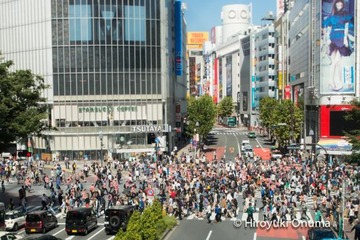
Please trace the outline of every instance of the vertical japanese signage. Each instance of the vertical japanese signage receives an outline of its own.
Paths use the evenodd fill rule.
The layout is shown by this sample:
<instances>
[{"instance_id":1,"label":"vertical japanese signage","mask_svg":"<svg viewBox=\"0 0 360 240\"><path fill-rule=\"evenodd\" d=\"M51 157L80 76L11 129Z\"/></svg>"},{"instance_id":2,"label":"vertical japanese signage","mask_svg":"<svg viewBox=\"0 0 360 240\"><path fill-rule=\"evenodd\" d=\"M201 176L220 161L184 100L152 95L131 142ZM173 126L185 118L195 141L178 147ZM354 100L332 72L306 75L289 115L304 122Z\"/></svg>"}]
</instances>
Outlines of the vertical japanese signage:
<instances>
[{"instance_id":1,"label":"vertical japanese signage","mask_svg":"<svg viewBox=\"0 0 360 240\"><path fill-rule=\"evenodd\" d=\"M252 79L251 92L252 90L251 95L251 103L252 109L255 109L257 107L255 101L256 89L255 76L252 76Z\"/></svg>"},{"instance_id":2,"label":"vertical japanese signage","mask_svg":"<svg viewBox=\"0 0 360 240\"><path fill-rule=\"evenodd\" d=\"M174 7L175 29L175 55L176 75L178 76L182 76L183 74L183 26L182 28L183 24L182 18L183 20L182 9L182 1L178 0L174 3Z\"/></svg>"},{"instance_id":3,"label":"vertical japanese signage","mask_svg":"<svg viewBox=\"0 0 360 240\"><path fill-rule=\"evenodd\" d=\"M226 96L232 96L232 55L226 57Z\"/></svg>"},{"instance_id":4,"label":"vertical japanese signage","mask_svg":"<svg viewBox=\"0 0 360 240\"><path fill-rule=\"evenodd\" d=\"M355 54L354 49L356 49L355 44L354 13L354 0L322 0L322 5L321 18L322 24L321 35L320 80L320 94L337 94L342 93L351 94L355 93Z\"/></svg>"},{"instance_id":5,"label":"vertical japanese signage","mask_svg":"<svg viewBox=\"0 0 360 240\"><path fill-rule=\"evenodd\" d=\"M214 58L214 72L213 89L213 101L216 105L218 102L218 62L219 62L217 57L215 60Z\"/></svg>"}]
</instances>

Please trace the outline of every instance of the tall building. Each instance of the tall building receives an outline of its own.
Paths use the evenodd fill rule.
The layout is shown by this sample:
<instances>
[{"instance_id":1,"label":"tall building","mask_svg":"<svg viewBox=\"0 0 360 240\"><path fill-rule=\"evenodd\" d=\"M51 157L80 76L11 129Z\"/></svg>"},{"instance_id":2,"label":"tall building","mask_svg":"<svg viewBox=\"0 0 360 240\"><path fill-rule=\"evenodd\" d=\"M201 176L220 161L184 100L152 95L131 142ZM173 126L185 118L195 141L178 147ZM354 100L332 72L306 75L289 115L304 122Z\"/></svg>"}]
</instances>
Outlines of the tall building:
<instances>
[{"instance_id":1,"label":"tall building","mask_svg":"<svg viewBox=\"0 0 360 240\"><path fill-rule=\"evenodd\" d=\"M305 143L311 144L314 151L316 143L328 151L319 151L331 155L343 155L350 154L351 147L346 140L345 131L357 128L350 122L346 122L344 117L351 108L351 101L360 96L359 79L359 51L356 47L359 34L359 25L357 21L359 14L359 10L355 5L356 0L343 0L341 11L342 17L334 16L337 1L333 0L310 1L306 0L299 0L295 1L287 1L289 7L278 21L282 23L282 28L278 27L278 42L282 42L282 48L278 52L278 59L282 58L282 69L278 69L278 78L283 80L284 93L282 97L290 99L297 104L304 103L305 120L303 126L303 136ZM334 44L343 43L347 41L340 53L334 48Z\"/></svg>"},{"instance_id":2,"label":"tall building","mask_svg":"<svg viewBox=\"0 0 360 240\"><path fill-rule=\"evenodd\" d=\"M57 131L44 132L45 138L32 137L35 154L54 158L68 156L72 159L104 159L108 157L126 158L133 157L137 154L171 150L176 143L177 132L172 131L186 111L185 96L186 92L184 39L186 29L182 2L171 0L140 0L136 1L114 0L95 1L87 0L18 0L12 1L0 0L0 49L5 59L13 60L17 69L30 69L36 74L42 76L50 87L43 93L47 100L49 126L56 127Z\"/></svg>"}]
</instances>

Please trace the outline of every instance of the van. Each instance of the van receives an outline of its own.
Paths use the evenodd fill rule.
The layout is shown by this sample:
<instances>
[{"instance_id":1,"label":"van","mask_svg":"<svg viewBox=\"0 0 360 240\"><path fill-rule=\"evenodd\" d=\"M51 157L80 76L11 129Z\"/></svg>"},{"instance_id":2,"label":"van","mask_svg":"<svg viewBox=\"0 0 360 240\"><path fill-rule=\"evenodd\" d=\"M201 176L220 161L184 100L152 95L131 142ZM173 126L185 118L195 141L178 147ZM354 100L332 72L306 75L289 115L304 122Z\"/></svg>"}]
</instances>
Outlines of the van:
<instances>
[{"instance_id":1,"label":"van","mask_svg":"<svg viewBox=\"0 0 360 240\"><path fill-rule=\"evenodd\" d=\"M66 215L65 229L67 234L69 235L74 234L82 234L87 235L90 230L97 228L97 220L96 215L92 208L82 207L81 208L77 208L72 210L69 210Z\"/></svg>"},{"instance_id":2,"label":"van","mask_svg":"<svg viewBox=\"0 0 360 240\"><path fill-rule=\"evenodd\" d=\"M58 226L58 222L56 217L51 213L46 211L47 210L42 210L40 211L35 211L27 214L26 218L25 227L25 231L27 234L32 233L40 232L44 234L45 233L49 230L57 227Z\"/></svg>"},{"instance_id":3,"label":"van","mask_svg":"<svg viewBox=\"0 0 360 240\"><path fill-rule=\"evenodd\" d=\"M105 218L104 225L106 234L110 234L117 233L120 228L124 231L126 231L126 228L131 216L135 209L135 207L133 206L124 205L120 206L114 206L110 208L108 208L105 212Z\"/></svg>"}]
</instances>

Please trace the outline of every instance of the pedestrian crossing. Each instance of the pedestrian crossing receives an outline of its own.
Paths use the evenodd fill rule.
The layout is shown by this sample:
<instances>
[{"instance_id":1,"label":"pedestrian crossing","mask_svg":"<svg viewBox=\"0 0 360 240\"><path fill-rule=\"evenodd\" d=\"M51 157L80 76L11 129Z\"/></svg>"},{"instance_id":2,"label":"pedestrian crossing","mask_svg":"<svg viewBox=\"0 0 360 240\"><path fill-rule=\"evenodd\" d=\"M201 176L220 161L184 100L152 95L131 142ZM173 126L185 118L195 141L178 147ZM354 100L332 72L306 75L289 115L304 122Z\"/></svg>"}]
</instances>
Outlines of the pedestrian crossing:
<instances>
[{"instance_id":1,"label":"pedestrian crossing","mask_svg":"<svg viewBox=\"0 0 360 240\"><path fill-rule=\"evenodd\" d=\"M42 206L27 206L26 209L26 213L28 213L41 210L42 208ZM54 214L57 218L61 216L61 213L59 213L59 207L61 206L53 206L52 209ZM19 207L15 208L15 210L22 211L22 209L20 205ZM51 212L53 212L49 209L48 207L48 211Z\"/></svg>"},{"instance_id":2,"label":"pedestrian crossing","mask_svg":"<svg viewBox=\"0 0 360 240\"><path fill-rule=\"evenodd\" d=\"M248 133L246 132L223 132L211 131L210 134L219 135L232 135L243 136L247 136Z\"/></svg>"}]
</instances>

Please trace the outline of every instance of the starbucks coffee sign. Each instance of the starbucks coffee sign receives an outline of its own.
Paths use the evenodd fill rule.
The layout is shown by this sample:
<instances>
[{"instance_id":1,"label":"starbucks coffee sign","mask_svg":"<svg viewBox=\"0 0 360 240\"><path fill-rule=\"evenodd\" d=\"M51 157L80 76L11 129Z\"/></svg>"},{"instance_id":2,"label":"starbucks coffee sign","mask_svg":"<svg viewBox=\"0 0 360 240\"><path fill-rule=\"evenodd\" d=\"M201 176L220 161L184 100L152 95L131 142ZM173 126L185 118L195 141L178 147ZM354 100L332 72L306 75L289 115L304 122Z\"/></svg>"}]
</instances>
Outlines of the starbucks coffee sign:
<instances>
[{"instance_id":1,"label":"starbucks coffee sign","mask_svg":"<svg viewBox=\"0 0 360 240\"><path fill-rule=\"evenodd\" d=\"M132 132L138 132L151 133L151 132L155 133L160 132L167 132L171 131L171 127L169 125L165 124L163 125L141 125L132 127Z\"/></svg>"},{"instance_id":2,"label":"starbucks coffee sign","mask_svg":"<svg viewBox=\"0 0 360 240\"><path fill-rule=\"evenodd\" d=\"M83 113L100 112L115 112L113 111L122 112L136 112L137 110L137 106L89 106L85 107L79 107L78 110L79 113Z\"/></svg>"}]
</instances>

